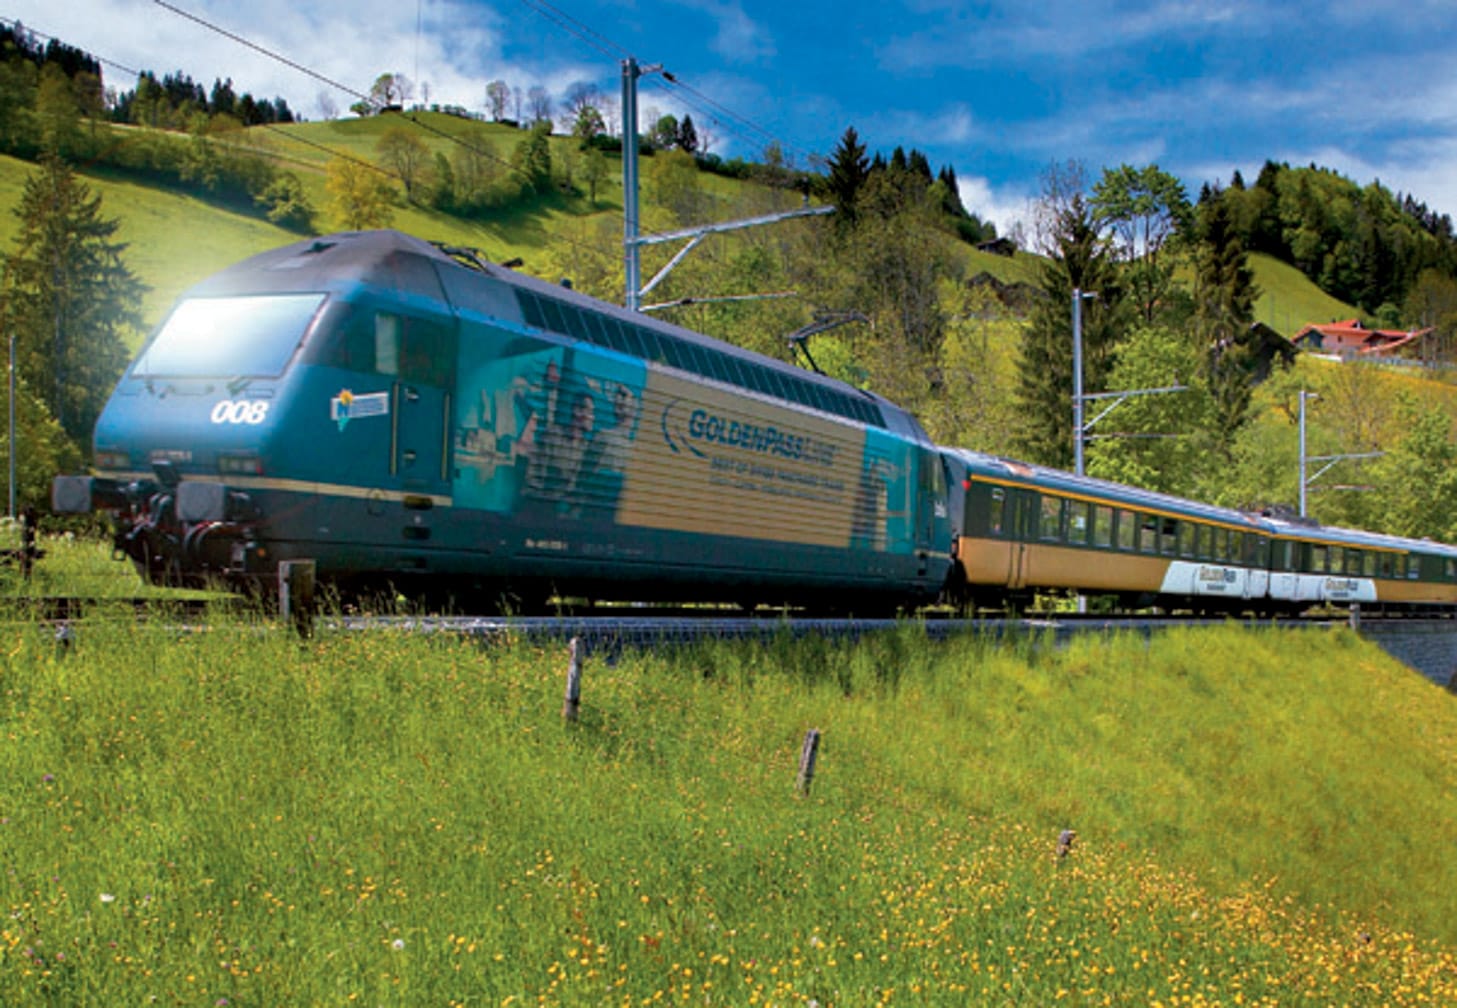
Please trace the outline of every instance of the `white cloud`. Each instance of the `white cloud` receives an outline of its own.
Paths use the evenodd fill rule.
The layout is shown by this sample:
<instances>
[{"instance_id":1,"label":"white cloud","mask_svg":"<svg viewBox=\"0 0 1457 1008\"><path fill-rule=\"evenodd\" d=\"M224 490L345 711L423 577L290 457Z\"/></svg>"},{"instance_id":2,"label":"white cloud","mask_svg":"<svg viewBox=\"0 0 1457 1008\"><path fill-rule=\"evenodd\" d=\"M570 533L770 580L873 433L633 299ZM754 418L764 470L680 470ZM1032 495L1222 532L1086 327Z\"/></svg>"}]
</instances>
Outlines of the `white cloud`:
<instances>
[{"instance_id":1,"label":"white cloud","mask_svg":"<svg viewBox=\"0 0 1457 1008\"><path fill-rule=\"evenodd\" d=\"M994 190L985 178L975 177L968 178L957 175L959 195L966 209L981 219L990 221L995 224L999 235L1010 235L1019 224L1025 229L1030 229L1033 212L1033 199L1027 192L1008 189Z\"/></svg>"},{"instance_id":2,"label":"white cloud","mask_svg":"<svg viewBox=\"0 0 1457 1008\"><path fill-rule=\"evenodd\" d=\"M698 0L694 5L712 18L717 30L711 48L731 64L763 62L775 57L777 50L770 32L746 13L741 4L733 0L726 2L719 0Z\"/></svg>"}]
</instances>

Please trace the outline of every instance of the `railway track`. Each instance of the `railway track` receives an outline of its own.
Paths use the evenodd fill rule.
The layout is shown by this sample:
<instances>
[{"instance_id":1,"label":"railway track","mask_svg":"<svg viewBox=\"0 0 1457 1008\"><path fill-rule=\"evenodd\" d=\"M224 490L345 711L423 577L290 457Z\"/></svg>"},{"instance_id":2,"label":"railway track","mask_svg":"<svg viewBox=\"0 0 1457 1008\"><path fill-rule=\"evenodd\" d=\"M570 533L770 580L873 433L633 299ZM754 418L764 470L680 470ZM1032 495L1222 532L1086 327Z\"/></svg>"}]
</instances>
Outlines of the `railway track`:
<instances>
[{"instance_id":1,"label":"railway track","mask_svg":"<svg viewBox=\"0 0 1457 1008\"><path fill-rule=\"evenodd\" d=\"M1227 623L1226 617L1155 613L1103 614L1052 612L961 618L935 611L899 619L821 618L764 610L752 615L727 615L731 610L616 606L548 616L519 616L320 614L309 622L313 632L397 632L458 635L487 643L500 641L565 642L575 637L592 652L690 643L708 640L771 640L780 636L846 639L893 630L913 624L933 640L969 634L1001 638L1048 636L1059 641L1090 632L1146 634L1176 626L1212 626ZM121 617L151 620L204 622L219 615L253 615L264 619L264 610L243 600L54 596L0 599L0 615L50 624L68 624ZM1348 622L1346 613L1280 619L1249 619L1253 625L1313 626ZM1362 622L1376 624L1393 618L1372 616Z\"/></svg>"}]
</instances>

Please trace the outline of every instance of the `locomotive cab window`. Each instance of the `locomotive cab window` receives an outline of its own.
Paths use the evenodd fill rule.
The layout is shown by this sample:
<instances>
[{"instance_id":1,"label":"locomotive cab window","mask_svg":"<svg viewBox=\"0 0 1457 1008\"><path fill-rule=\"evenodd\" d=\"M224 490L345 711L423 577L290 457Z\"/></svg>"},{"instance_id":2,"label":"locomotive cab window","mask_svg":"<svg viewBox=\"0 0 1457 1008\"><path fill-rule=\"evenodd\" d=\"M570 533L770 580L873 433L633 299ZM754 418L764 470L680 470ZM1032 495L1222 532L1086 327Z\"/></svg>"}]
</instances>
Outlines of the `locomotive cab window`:
<instances>
[{"instance_id":1,"label":"locomotive cab window","mask_svg":"<svg viewBox=\"0 0 1457 1008\"><path fill-rule=\"evenodd\" d=\"M276 377L284 372L326 296L310 293L187 299L180 302L132 368L134 377Z\"/></svg>"},{"instance_id":2,"label":"locomotive cab window","mask_svg":"<svg viewBox=\"0 0 1457 1008\"><path fill-rule=\"evenodd\" d=\"M336 302L328 308L326 321L320 325L321 335L309 355L315 362L358 372L371 373L439 387L449 387L455 354L453 326L449 322L372 308L365 305Z\"/></svg>"}]
</instances>

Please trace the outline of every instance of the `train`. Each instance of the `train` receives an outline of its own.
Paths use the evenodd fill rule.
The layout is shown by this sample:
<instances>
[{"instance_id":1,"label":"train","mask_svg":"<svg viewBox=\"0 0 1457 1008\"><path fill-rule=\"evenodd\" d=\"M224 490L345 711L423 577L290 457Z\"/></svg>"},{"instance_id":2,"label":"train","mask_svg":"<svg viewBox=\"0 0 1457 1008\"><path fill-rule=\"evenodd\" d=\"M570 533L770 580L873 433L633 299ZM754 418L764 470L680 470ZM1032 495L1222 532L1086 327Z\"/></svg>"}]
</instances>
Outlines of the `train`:
<instances>
[{"instance_id":1,"label":"train","mask_svg":"<svg viewBox=\"0 0 1457 1008\"><path fill-rule=\"evenodd\" d=\"M1457 605L1457 548L1317 525L1287 515L1218 508L934 442L908 410L860 388L490 263L475 252L386 230L321 235L253 256L186 290L123 374L95 425L91 472L55 477L51 505L59 513L104 512L111 517L115 548L148 582L266 592L284 561L311 561L318 582L349 598L382 591L464 611L503 607L526 613L568 599L790 606L814 612L875 615L945 604L961 610L1024 605L1045 590L1105 595L1129 606L1264 612L1355 602L1414 609Z\"/></svg>"},{"instance_id":2,"label":"train","mask_svg":"<svg viewBox=\"0 0 1457 1008\"><path fill-rule=\"evenodd\" d=\"M1250 511L1225 508L968 450L945 449L957 531L953 547L955 559L945 596L960 608L1027 606L1037 592L1067 591L1112 599L1120 608L1211 613L1295 614L1313 607L1365 606L1376 611L1442 611L1457 607L1457 548L1446 544L1327 526L1279 507Z\"/></svg>"},{"instance_id":3,"label":"train","mask_svg":"<svg viewBox=\"0 0 1457 1008\"><path fill-rule=\"evenodd\" d=\"M245 586L271 578L282 560L311 559L317 580L350 595L380 590L475 607L501 598L525 612L554 597L757 603L811 600L817 608L867 611L935 600L947 576L949 529L939 452L913 415L872 393L483 261L479 255L390 231L331 234L256 255L188 289L124 374L95 424L92 474L57 478L51 490L56 511L106 510L116 518L116 548L152 582Z\"/></svg>"}]
</instances>

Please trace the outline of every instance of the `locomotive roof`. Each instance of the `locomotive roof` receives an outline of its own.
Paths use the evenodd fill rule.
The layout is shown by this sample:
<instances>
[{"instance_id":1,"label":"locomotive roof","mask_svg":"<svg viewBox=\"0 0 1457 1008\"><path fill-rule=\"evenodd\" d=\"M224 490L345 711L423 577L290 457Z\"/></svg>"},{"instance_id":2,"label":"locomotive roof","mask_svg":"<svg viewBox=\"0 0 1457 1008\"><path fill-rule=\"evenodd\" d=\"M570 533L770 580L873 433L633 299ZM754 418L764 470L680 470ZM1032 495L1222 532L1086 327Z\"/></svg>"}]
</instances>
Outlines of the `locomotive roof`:
<instances>
[{"instance_id":1,"label":"locomotive roof","mask_svg":"<svg viewBox=\"0 0 1457 1008\"><path fill-rule=\"evenodd\" d=\"M466 284L446 283L452 301L471 289L478 289L483 278L600 315L607 315L634 326L650 328L718 354L727 355L830 390L835 394L874 404L889 430L907 439L930 445L930 439L913 415L884 398L829 377L640 313L475 258L473 267L429 242L391 229L330 234L263 252L225 269L191 288L186 296L203 297L252 292L311 290L340 291L359 284L391 288L402 287L401 277L411 277L411 271L402 268L402 259L432 260L442 277L464 275L474 279ZM484 298L488 312L499 314L508 309L503 298ZM429 293L434 297L448 296L437 289Z\"/></svg>"}]
</instances>

